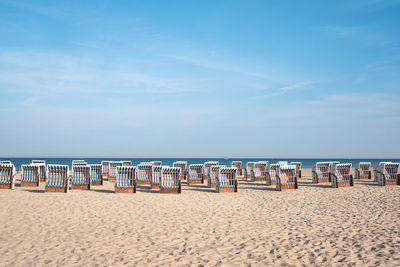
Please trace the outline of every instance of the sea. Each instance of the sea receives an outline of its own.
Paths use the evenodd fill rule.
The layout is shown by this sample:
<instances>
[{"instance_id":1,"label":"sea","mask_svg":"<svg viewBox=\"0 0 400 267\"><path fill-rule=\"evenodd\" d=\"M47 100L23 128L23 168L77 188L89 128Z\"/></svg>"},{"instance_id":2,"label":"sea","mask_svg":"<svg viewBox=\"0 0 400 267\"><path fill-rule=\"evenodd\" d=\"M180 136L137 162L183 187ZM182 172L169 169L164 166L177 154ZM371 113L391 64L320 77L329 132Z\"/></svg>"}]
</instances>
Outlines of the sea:
<instances>
[{"instance_id":1,"label":"sea","mask_svg":"<svg viewBox=\"0 0 400 267\"><path fill-rule=\"evenodd\" d=\"M250 161L267 161L270 163L275 163L279 161L298 162L302 162L302 168L311 168L314 163L322 161L338 161L342 163L352 163L354 167L358 162L371 162L372 166L373 166L382 161L400 162L400 159L377 159L333 158L54 158L56 157L47 158L14 157L8 158L0 157L0 161L5 160L10 160L14 165L16 169L20 170L22 165L31 163L35 159L45 160L46 164L59 164L68 165L71 169L72 160L84 160L89 164L100 164L102 160L116 161L120 161L124 160L132 162L132 165L136 165L142 162L157 161L162 161L162 164L166 166L172 166L173 162L178 161L186 161L190 164L202 164L207 161L218 161L220 165L225 165L230 166L231 161L242 161L243 165Z\"/></svg>"}]
</instances>

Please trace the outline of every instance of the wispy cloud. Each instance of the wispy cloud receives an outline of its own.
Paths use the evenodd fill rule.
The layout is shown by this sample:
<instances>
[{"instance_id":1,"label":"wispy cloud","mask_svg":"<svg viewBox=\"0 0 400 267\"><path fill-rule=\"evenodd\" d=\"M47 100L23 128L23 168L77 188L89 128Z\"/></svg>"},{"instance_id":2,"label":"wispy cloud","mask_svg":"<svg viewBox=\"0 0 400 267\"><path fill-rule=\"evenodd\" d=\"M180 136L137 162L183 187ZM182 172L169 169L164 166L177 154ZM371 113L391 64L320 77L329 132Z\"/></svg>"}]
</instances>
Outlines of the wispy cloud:
<instances>
[{"instance_id":1,"label":"wispy cloud","mask_svg":"<svg viewBox=\"0 0 400 267\"><path fill-rule=\"evenodd\" d=\"M297 83L285 86L280 88L280 90L285 91L290 91L292 90L304 88L309 86L312 85L312 82L299 82Z\"/></svg>"}]
</instances>

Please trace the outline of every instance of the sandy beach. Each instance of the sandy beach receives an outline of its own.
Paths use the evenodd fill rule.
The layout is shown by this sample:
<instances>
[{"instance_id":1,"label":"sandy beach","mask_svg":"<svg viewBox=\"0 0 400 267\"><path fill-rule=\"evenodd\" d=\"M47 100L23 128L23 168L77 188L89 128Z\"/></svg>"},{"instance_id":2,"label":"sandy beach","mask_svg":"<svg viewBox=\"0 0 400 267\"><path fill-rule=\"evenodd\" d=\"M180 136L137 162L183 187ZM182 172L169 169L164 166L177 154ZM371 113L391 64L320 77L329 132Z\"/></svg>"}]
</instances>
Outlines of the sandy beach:
<instances>
[{"instance_id":1,"label":"sandy beach","mask_svg":"<svg viewBox=\"0 0 400 267\"><path fill-rule=\"evenodd\" d=\"M184 185L181 195L164 195L141 186L136 194L114 194L114 184L106 182L104 186L96 186L90 191L71 191L67 193L44 193L44 183L38 188L22 188L17 186L15 190L0 190L0 244L1 266L107 266L111 265L144 266L170 265L175 266L211 266L316 265L374 265L391 266L400 265L400 186L378 187L372 180L356 182L355 187L334 189L328 184L311 185L311 169L304 169L298 190L277 192L273 186L267 186L263 183L254 183L239 179L239 193L218 194L204 185L190 186Z\"/></svg>"}]
</instances>

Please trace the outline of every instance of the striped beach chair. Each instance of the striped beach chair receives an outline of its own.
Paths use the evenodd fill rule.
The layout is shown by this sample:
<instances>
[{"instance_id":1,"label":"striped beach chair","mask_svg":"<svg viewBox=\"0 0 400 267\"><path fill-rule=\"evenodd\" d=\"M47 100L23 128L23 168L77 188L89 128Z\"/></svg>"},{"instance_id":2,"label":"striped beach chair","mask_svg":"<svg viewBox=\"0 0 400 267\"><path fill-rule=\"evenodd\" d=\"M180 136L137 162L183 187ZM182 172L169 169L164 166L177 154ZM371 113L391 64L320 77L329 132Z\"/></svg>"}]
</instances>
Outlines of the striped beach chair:
<instances>
[{"instance_id":1,"label":"striped beach chair","mask_svg":"<svg viewBox=\"0 0 400 267\"><path fill-rule=\"evenodd\" d=\"M352 164L350 163L344 163L340 164L332 165L331 170L331 179L332 187L336 188L341 187L347 187L354 186L354 183L353 176L351 173Z\"/></svg>"},{"instance_id":2,"label":"striped beach chair","mask_svg":"<svg viewBox=\"0 0 400 267\"><path fill-rule=\"evenodd\" d=\"M181 168L179 167L163 167L162 169L162 173L160 179L160 193L181 193Z\"/></svg>"},{"instance_id":3,"label":"striped beach chair","mask_svg":"<svg viewBox=\"0 0 400 267\"><path fill-rule=\"evenodd\" d=\"M370 171L371 166L371 162L360 162L356 165L355 172L355 179L370 179L371 177L371 169Z\"/></svg>"},{"instance_id":4,"label":"striped beach chair","mask_svg":"<svg viewBox=\"0 0 400 267\"><path fill-rule=\"evenodd\" d=\"M122 161L122 166L132 166L132 161Z\"/></svg>"},{"instance_id":5,"label":"striped beach chair","mask_svg":"<svg viewBox=\"0 0 400 267\"><path fill-rule=\"evenodd\" d=\"M153 165L152 168L151 188L152 189L159 189L160 187L159 185L162 172L162 170L163 166L155 165Z\"/></svg>"},{"instance_id":6,"label":"striped beach chair","mask_svg":"<svg viewBox=\"0 0 400 267\"><path fill-rule=\"evenodd\" d=\"M297 178L301 178L301 173L302 163L300 162L290 162L289 166L290 165L292 165L296 166L296 172Z\"/></svg>"},{"instance_id":7,"label":"striped beach chair","mask_svg":"<svg viewBox=\"0 0 400 267\"><path fill-rule=\"evenodd\" d=\"M30 165L25 164L21 166L22 173L21 176L21 187L36 187L40 186L40 180L39 169L39 165L33 164L28 164Z\"/></svg>"},{"instance_id":8,"label":"striped beach chair","mask_svg":"<svg viewBox=\"0 0 400 267\"><path fill-rule=\"evenodd\" d=\"M90 167L90 175L91 185L103 185L103 177L102 164L91 164Z\"/></svg>"},{"instance_id":9,"label":"striped beach chair","mask_svg":"<svg viewBox=\"0 0 400 267\"><path fill-rule=\"evenodd\" d=\"M208 177L208 187L211 188L216 188L217 178L219 173L219 169L221 168L228 167L224 165L214 165L210 167L210 169ZM236 167L231 167L234 168Z\"/></svg>"},{"instance_id":10,"label":"striped beach chair","mask_svg":"<svg viewBox=\"0 0 400 267\"><path fill-rule=\"evenodd\" d=\"M196 184L201 184L204 182L203 169L203 164L190 164L187 178L187 181L189 185Z\"/></svg>"},{"instance_id":11,"label":"striped beach chair","mask_svg":"<svg viewBox=\"0 0 400 267\"><path fill-rule=\"evenodd\" d=\"M15 187L15 174L16 174L14 165L10 162L12 161L1 161L0 164L0 189L14 189Z\"/></svg>"},{"instance_id":12,"label":"striped beach chair","mask_svg":"<svg viewBox=\"0 0 400 267\"><path fill-rule=\"evenodd\" d=\"M46 180L46 164L44 160L32 160L31 166L32 165L37 165L39 168L39 174L40 180L41 182L45 182Z\"/></svg>"},{"instance_id":13,"label":"striped beach chair","mask_svg":"<svg viewBox=\"0 0 400 267\"><path fill-rule=\"evenodd\" d=\"M219 162L217 161L208 161L203 164L203 178L207 180L208 180L209 177L210 167L213 166L219 165Z\"/></svg>"},{"instance_id":14,"label":"striped beach chair","mask_svg":"<svg viewBox=\"0 0 400 267\"><path fill-rule=\"evenodd\" d=\"M219 172L217 178L216 187L216 191L217 193L230 192L236 192L238 191L237 184L237 179L236 177L237 169L233 167L221 167L220 169L219 167Z\"/></svg>"},{"instance_id":15,"label":"striped beach chair","mask_svg":"<svg viewBox=\"0 0 400 267\"><path fill-rule=\"evenodd\" d=\"M251 172L251 180L252 182L259 181L266 181L266 174L268 166L268 161L264 161L260 162L256 162L253 167L253 169Z\"/></svg>"},{"instance_id":16,"label":"striped beach chair","mask_svg":"<svg viewBox=\"0 0 400 267\"><path fill-rule=\"evenodd\" d=\"M108 180L109 181L115 181L116 179L117 171L117 167L122 166L122 162L118 161L110 161L109 165Z\"/></svg>"},{"instance_id":17,"label":"striped beach chair","mask_svg":"<svg viewBox=\"0 0 400 267\"><path fill-rule=\"evenodd\" d=\"M385 164L393 163L390 161L386 162L380 162L374 166L374 180L375 182L379 182L379 173L383 171L383 170Z\"/></svg>"},{"instance_id":18,"label":"striped beach chair","mask_svg":"<svg viewBox=\"0 0 400 267\"><path fill-rule=\"evenodd\" d=\"M296 172L297 166L295 165L280 165L279 167L279 171L277 172L276 181L276 189L279 191L290 189L298 189L298 183L297 179L298 175Z\"/></svg>"},{"instance_id":19,"label":"striped beach chair","mask_svg":"<svg viewBox=\"0 0 400 267\"><path fill-rule=\"evenodd\" d=\"M236 167L237 169L237 176L242 176L243 172L242 171L242 161L232 161L231 163L231 167Z\"/></svg>"},{"instance_id":20,"label":"striped beach chair","mask_svg":"<svg viewBox=\"0 0 400 267\"><path fill-rule=\"evenodd\" d=\"M267 166L266 173L266 183L268 186L271 185L276 185L276 178L279 172L281 165L279 163L275 163ZM287 165L283 165L281 166L286 166Z\"/></svg>"},{"instance_id":21,"label":"striped beach chair","mask_svg":"<svg viewBox=\"0 0 400 267\"><path fill-rule=\"evenodd\" d=\"M155 166L162 166L162 161L152 161L152 165Z\"/></svg>"},{"instance_id":22,"label":"striped beach chair","mask_svg":"<svg viewBox=\"0 0 400 267\"><path fill-rule=\"evenodd\" d=\"M142 162L136 166L136 180L137 180L136 184L139 185L151 185L152 177L152 163L150 162Z\"/></svg>"},{"instance_id":23,"label":"striped beach chair","mask_svg":"<svg viewBox=\"0 0 400 267\"><path fill-rule=\"evenodd\" d=\"M101 161L102 169L102 171L103 179L107 179L108 181L108 177L109 169L110 161Z\"/></svg>"},{"instance_id":24,"label":"striped beach chair","mask_svg":"<svg viewBox=\"0 0 400 267\"><path fill-rule=\"evenodd\" d=\"M247 162L245 166L244 173L244 178L247 179L251 179L251 175L254 170L254 166L255 162Z\"/></svg>"},{"instance_id":25,"label":"striped beach chair","mask_svg":"<svg viewBox=\"0 0 400 267\"><path fill-rule=\"evenodd\" d=\"M379 185L383 186L390 185L400 185L400 184L399 163L387 162L384 163L379 165L376 170L376 174L377 178L376 179L379 184Z\"/></svg>"},{"instance_id":26,"label":"striped beach chair","mask_svg":"<svg viewBox=\"0 0 400 267\"><path fill-rule=\"evenodd\" d=\"M84 190L90 190L91 185L90 170L90 166L88 165L79 165L83 163L78 163L78 165L74 165L72 166L72 170L73 174L72 175L71 190L79 189Z\"/></svg>"},{"instance_id":27,"label":"striped beach chair","mask_svg":"<svg viewBox=\"0 0 400 267\"><path fill-rule=\"evenodd\" d=\"M331 162L318 162L314 164L312 168L312 182L315 183L327 183L331 182L330 175L330 171L332 164Z\"/></svg>"},{"instance_id":28,"label":"striped beach chair","mask_svg":"<svg viewBox=\"0 0 400 267\"><path fill-rule=\"evenodd\" d=\"M116 169L115 191L115 193L136 193L136 167L132 166L117 166Z\"/></svg>"},{"instance_id":29,"label":"striped beach chair","mask_svg":"<svg viewBox=\"0 0 400 267\"><path fill-rule=\"evenodd\" d=\"M46 181L45 192L62 192L67 193L69 189L69 178L68 176L69 166L67 165L47 164L47 177Z\"/></svg>"},{"instance_id":30,"label":"striped beach chair","mask_svg":"<svg viewBox=\"0 0 400 267\"><path fill-rule=\"evenodd\" d=\"M180 178L181 180L185 180L187 175L187 161L177 161L173 163L173 167L177 167L181 169Z\"/></svg>"}]
</instances>

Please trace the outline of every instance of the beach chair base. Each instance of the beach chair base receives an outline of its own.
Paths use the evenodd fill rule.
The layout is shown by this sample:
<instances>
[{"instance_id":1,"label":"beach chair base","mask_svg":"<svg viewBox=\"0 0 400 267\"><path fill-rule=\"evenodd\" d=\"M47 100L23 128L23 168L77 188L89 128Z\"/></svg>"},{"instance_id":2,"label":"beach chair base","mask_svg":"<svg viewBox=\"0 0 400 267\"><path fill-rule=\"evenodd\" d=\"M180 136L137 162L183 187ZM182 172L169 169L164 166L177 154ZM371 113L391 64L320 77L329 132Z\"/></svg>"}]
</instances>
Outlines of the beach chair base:
<instances>
[{"instance_id":1,"label":"beach chair base","mask_svg":"<svg viewBox=\"0 0 400 267\"><path fill-rule=\"evenodd\" d=\"M46 186L45 188L45 192L55 192L66 193L68 192L68 188L64 186Z\"/></svg>"},{"instance_id":2,"label":"beach chair base","mask_svg":"<svg viewBox=\"0 0 400 267\"><path fill-rule=\"evenodd\" d=\"M10 183L0 183L0 189L12 189L12 184Z\"/></svg>"},{"instance_id":3,"label":"beach chair base","mask_svg":"<svg viewBox=\"0 0 400 267\"><path fill-rule=\"evenodd\" d=\"M136 193L136 187L115 187L115 193Z\"/></svg>"},{"instance_id":4,"label":"beach chair base","mask_svg":"<svg viewBox=\"0 0 400 267\"><path fill-rule=\"evenodd\" d=\"M136 183L136 185L150 185L151 183L151 181L149 180L137 180Z\"/></svg>"},{"instance_id":5,"label":"beach chair base","mask_svg":"<svg viewBox=\"0 0 400 267\"><path fill-rule=\"evenodd\" d=\"M337 182L337 186L336 186L337 188L342 187L349 187L353 186L350 181L346 181L348 182Z\"/></svg>"},{"instance_id":6,"label":"beach chair base","mask_svg":"<svg viewBox=\"0 0 400 267\"><path fill-rule=\"evenodd\" d=\"M180 194L181 192L181 188L180 186L177 188L160 188L160 193L165 193Z\"/></svg>"},{"instance_id":7,"label":"beach chair base","mask_svg":"<svg viewBox=\"0 0 400 267\"><path fill-rule=\"evenodd\" d=\"M115 182L116 180L116 176L108 176L108 181L110 181Z\"/></svg>"},{"instance_id":8,"label":"beach chair base","mask_svg":"<svg viewBox=\"0 0 400 267\"><path fill-rule=\"evenodd\" d=\"M322 183L330 183L331 181L331 179L329 178L318 178L317 180L317 184Z\"/></svg>"},{"instance_id":9,"label":"beach chair base","mask_svg":"<svg viewBox=\"0 0 400 267\"><path fill-rule=\"evenodd\" d=\"M71 190L90 190L90 184L71 184Z\"/></svg>"},{"instance_id":10,"label":"beach chair base","mask_svg":"<svg viewBox=\"0 0 400 267\"><path fill-rule=\"evenodd\" d=\"M91 181L91 184L94 185L103 185L103 181L101 180L98 181L98 180L94 181Z\"/></svg>"},{"instance_id":11,"label":"beach chair base","mask_svg":"<svg viewBox=\"0 0 400 267\"><path fill-rule=\"evenodd\" d=\"M277 186L277 190L280 191L287 190L298 189L298 188L297 184L282 184L279 186Z\"/></svg>"},{"instance_id":12,"label":"beach chair base","mask_svg":"<svg viewBox=\"0 0 400 267\"><path fill-rule=\"evenodd\" d=\"M203 184L204 180L203 182L203 179L188 179L188 183L189 185L198 184Z\"/></svg>"},{"instance_id":13,"label":"beach chair base","mask_svg":"<svg viewBox=\"0 0 400 267\"><path fill-rule=\"evenodd\" d=\"M216 183L214 182L210 182L209 180L208 184L208 188L216 188Z\"/></svg>"},{"instance_id":14,"label":"beach chair base","mask_svg":"<svg viewBox=\"0 0 400 267\"><path fill-rule=\"evenodd\" d=\"M237 192L237 184L236 186L224 187L218 186L217 189L217 193L232 193Z\"/></svg>"},{"instance_id":15,"label":"beach chair base","mask_svg":"<svg viewBox=\"0 0 400 267\"><path fill-rule=\"evenodd\" d=\"M160 188L159 184L151 184L151 189L159 189Z\"/></svg>"},{"instance_id":16,"label":"beach chair base","mask_svg":"<svg viewBox=\"0 0 400 267\"><path fill-rule=\"evenodd\" d=\"M388 186L399 185L399 181L397 180L385 180L385 184L383 185Z\"/></svg>"},{"instance_id":17,"label":"beach chair base","mask_svg":"<svg viewBox=\"0 0 400 267\"><path fill-rule=\"evenodd\" d=\"M360 175L358 178L358 179L363 180L365 180L370 179L370 175Z\"/></svg>"},{"instance_id":18,"label":"beach chair base","mask_svg":"<svg viewBox=\"0 0 400 267\"><path fill-rule=\"evenodd\" d=\"M262 182L266 181L266 178L264 177L254 177L254 182Z\"/></svg>"},{"instance_id":19,"label":"beach chair base","mask_svg":"<svg viewBox=\"0 0 400 267\"><path fill-rule=\"evenodd\" d=\"M35 182L21 181L21 187L37 187L39 186L39 182Z\"/></svg>"}]
</instances>

